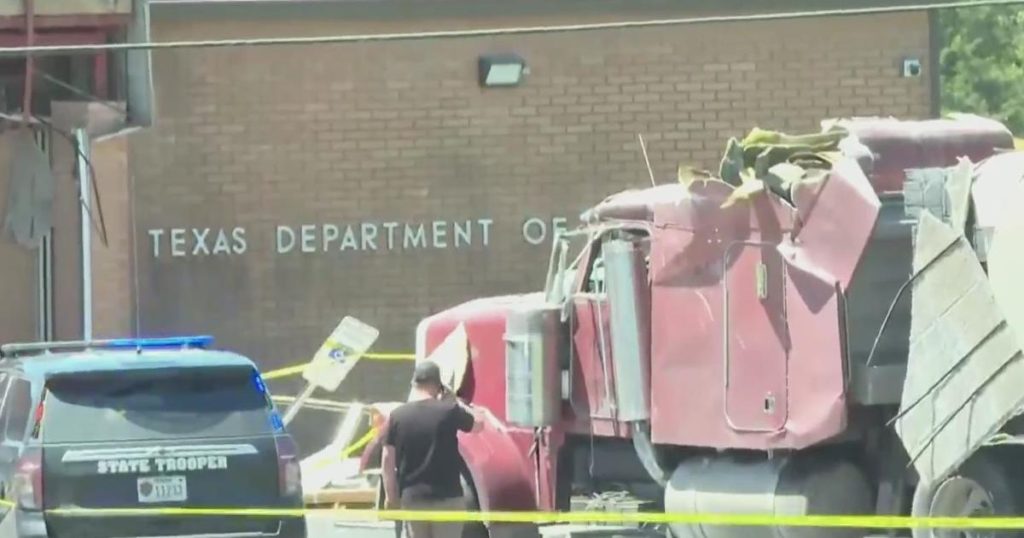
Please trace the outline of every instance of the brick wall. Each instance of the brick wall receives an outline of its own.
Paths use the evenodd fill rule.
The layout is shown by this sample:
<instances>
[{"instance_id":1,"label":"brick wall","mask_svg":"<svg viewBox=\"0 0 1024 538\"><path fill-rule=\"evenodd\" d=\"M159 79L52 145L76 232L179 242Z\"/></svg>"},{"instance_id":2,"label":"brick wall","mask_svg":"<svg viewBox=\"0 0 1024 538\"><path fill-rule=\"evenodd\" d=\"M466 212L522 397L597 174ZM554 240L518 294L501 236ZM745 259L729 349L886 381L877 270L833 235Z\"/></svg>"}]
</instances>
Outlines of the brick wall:
<instances>
[{"instance_id":1,"label":"brick wall","mask_svg":"<svg viewBox=\"0 0 1024 538\"><path fill-rule=\"evenodd\" d=\"M542 285L548 249L524 243L520 229L525 217L571 217L614 190L649 183L635 137L643 132L657 176L669 182L679 162L715 166L727 136L743 135L752 126L793 130L815 129L824 116L882 114L924 118L930 109L928 78L901 79L898 70L904 54L929 60L927 15L909 14L433 41L166 51L154 53L159 125L132 138L131 167L137 182L143 332L213 331L222 342L269 364L287 364L307 357L343 315L351 314L382 328L379 350L410 351L417 319L470 297L538 289ZM491 218L490 245L440 249L339 251L339 237L328 252L276 254L275 225L334 224L342 232L349 223L421 222ZM399 22L331 21L240 23L156 22L154 40L410 30ZM246 250L241 254L170 256L166 230L156 259L146 230L174 227L224 229L229 236L234 227L245 227ZM481 52L512 50L526 57L533 73L521 88L483 91L477 86L476 59ZM404 396L407 368L366 362L357 369L347 396L368 398ZM497 21L461 21L448 26L495 26Z\"/></svg>"},{"instance_id":2,"label":"brick wall","mask_svg":"<svg viewBox=\"0 0 1024 538\"><path fill-rule=\"evenodd\" d=\"M92 143L91 158L94 170L94 181L100 195L106 243L95 227L92 238L93 304L93 333L98 337L106 338L131 336L134 319L133 259L131 249L132 231L127 152L128 139L123 136L113 136ZM92 207L97 207L94 198Z\"/></svg>"}]
</instances>

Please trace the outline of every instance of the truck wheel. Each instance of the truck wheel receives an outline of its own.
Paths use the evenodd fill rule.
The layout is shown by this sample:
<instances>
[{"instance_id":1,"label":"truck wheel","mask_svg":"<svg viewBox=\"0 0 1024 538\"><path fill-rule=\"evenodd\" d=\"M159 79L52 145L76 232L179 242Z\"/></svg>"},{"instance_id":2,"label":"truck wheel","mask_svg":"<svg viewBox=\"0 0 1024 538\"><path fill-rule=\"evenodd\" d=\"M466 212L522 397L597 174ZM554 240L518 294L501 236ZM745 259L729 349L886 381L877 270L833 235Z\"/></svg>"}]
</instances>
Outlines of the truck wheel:
<instances>
[{"instance_id":1,"label":"truck wheel","mask_svg":"<svg viewBox=\"0 0 1024 538\"><path fill-rule=\"evenodd\" d=\"M1018 517L1024 511L1024 507L1014 487L1014 475L1011 471L1012 466L1001 465L992 452L983 452L976 455L963 464L956 474L940 482L929 492L920 490L915 494L912 512L914 516L923 517ZM1024 538L1024 534L1019 531L1005 531L989 529L940 529L918 528L913 530L913 538Z\"/></svg>"}]
</instances>

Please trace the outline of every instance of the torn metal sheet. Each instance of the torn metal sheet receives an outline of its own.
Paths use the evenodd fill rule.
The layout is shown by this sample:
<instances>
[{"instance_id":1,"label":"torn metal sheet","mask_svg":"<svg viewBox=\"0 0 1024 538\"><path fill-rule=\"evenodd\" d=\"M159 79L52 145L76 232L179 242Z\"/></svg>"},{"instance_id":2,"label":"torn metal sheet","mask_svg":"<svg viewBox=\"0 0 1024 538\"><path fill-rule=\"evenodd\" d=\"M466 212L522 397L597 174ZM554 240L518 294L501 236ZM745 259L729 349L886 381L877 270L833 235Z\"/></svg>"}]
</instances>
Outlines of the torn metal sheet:
<instances>
[{"instance_id":1,"label":"torn metal sheet","mask_svg":"<svg viewBox=\"0 0 1024 538\"><path fill-rule=\"evenodd\" d=\"M842 159L835 164L827 179L820 188L802 184L794 190L794 199L803 224L793 241L779 247L788 258L809 267L816 267L819 274L831 276L843 289L848 288L855 272L860 264L881 209L881 202L872 189L868 179L852 159Z\"/></svg>"},{"instance_id":2,"label":"torn metal sheet","mask_svg":"<svg viewBox=\"0 0 1024 538\"><path fill-rule=\"evenodd\" d=\"M464 324L460 323L426 359L436 363L440 369L442 383L453 392L457 392L461 387L470 360L468 335ZM413 397L413 392L411 388L407 400L411 401Z\"/></svg>"},{"instance_id":3,"label":"torn metal sheet","mask_svg":"<svg viewBox=\"0 0 1024 538\"><path fill-rule=\"evenodd\" d=\"M947 179L946 186L950 201L950 221L954 230L958 233L965 233L970 211L971 191L973 176L973 166L970 160L966 158L961 158L957 166L952 169Z\"/></svg>"},{"instance_id":4,"label":"torn metal sheet","mask_svg":"<svg viewBox=\"0 0 1024 538\"><path fill-rule=\"evenodd\" d=\"M326 487L336 479L343 479L358 474L358 458L343 458L343 453L353 442L360 426L364 411L364 405L353 401L349 406L347 411L341 420L334 440L322 449L303 459L300 463L304 491L315 491Z\"/></svg>"},{"instance_id":5,"label":"torn metal sheet","mask_svg":"<svg viewBox=\"0 0 1024 538\"><path fill-rule=\"evenodd\" d=\"M31 249L37 248L46 234L51 230L53 204L55 193L55 181L48 156L35 141L35 131L31 129L18 129L12 134L13 146L10 152L11 158L10 175L8 179L7 205L4 220L4 230L21 246Z\"/></svg>"},{"instance_id":6,"label":"torn metal sheet","mask_svg":"<svg viewBox=\"0 0 1024 538\"><path fill-rule=\"evenodd\" d=\"M600 221L617 219L649 221L653 220L656 207L660 206L684 203L690 196L689 183L682 183L676 184L664 184L649 188L626 190L607 197L601 202L583 213L580 218L582 222L593 224Z\"/></svg>"},{"instance_id":7,"label":"torn metal sheet","mask_svg":"<svg viewBox=\"0 0 1024 538\"><path fill-rule=\"evenodd\" d=\"M1005 219L1004 215L1020 212L1020 201L1019 194L1015 192L1018 187L1024 180L1024 151L997 155L978 163L974 170L975 180L972 186L971 193L973 202L974 218L973 242L981 260L986 261L987 255L996 227Z\"/></svg>"},{"instance_id":8,"label":"torn metal sheet","mask_svg":"<svg viewBox=\"0 0 1024 538\"><path fill-rule=\"evenodd\" d=\"M944 118L909 121L882 117L850 118L835 122L837 126L847 129L873 151L872 182L878 192L901 192L907 169L955 166L959 159L965 156L976 162L989 157L999 148L1010 148L1013 142L1011 133L1005 126L994 120L973 115L963 115L957 114Z\"/></svg>"},{"instance_id":9,"label":"torn metal sheet","mask_svg":"<svg viewBox=\"0 0 1024 538\"><path fill-rule=\"evenodd\" d=\"M1018 388L1024 384L1024 367L1016 337L1005 321L983 268L967 238L928 212L922 212L915 242L914 273L921 273L914 282L910 342L907 372L896 429L923 483L943 479L1002 427L1024 400L1024 395Z\"/></svg>"},{"instance_id":10,"label":"torn metal sheet","mask_svg":"<svg viewBox=\"0 0 1024 538\"><path fill-rule=\"evenodd\" d=\"M1019 349L1024 350L1024 286L1021 286L1021 277L1024 273L1024 216L1020 209L1019 201L1024 201L1024 175L1019 171L1024 170L1023 165L1014 176L1008 178L1005 192L1008 200L1018 200L1017 210L1005 212L994 231L987 259L987 266L990 284L999 306L1010 328L1015 335ZM989 178L981 175L982 180Z\"/></svg>"}]
</instances>

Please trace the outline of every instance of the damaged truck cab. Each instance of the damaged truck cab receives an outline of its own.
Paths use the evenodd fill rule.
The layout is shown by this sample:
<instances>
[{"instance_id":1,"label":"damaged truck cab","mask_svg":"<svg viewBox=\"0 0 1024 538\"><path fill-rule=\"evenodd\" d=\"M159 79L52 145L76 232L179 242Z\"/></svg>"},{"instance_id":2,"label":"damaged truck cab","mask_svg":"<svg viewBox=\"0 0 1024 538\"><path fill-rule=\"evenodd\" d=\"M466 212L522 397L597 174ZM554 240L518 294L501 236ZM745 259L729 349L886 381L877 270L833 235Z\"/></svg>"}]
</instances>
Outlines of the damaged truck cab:
<instances>
[{"instance_id":1,"label":"damaged truck cab","mask_svg":"<svg viewBox=\"0 0 1024 538\"><path fill-rule=\"evenodd\" d=\"M489 409L511 427L459 438L467 469L467 495L483 510L570 510L581 497L675 513L1003 515L1024 513L1024 491L1006 454L1019 458L1017 417L1023 402L1024 299L1013 283L1024 270L1024 215L1024 152L1014 152L1011 133L997 122L970 116L917 122L867 118L831 122L819 133L796 137L756 130L743 141L731 140L718 175L682 171L678 182L613 195L582 215L580 227L556 238L543 292L473 300L428 317L417 327L417 358L424 358L460 325L467 331L470 361L458 394ZM671 524L676 537L777 536L862 536L863 529L768 529ZM536 533L536 528L493 524L490 535ZM944 535L942 530L916 529L915 537Z\"/></svg>"}]
</instances>

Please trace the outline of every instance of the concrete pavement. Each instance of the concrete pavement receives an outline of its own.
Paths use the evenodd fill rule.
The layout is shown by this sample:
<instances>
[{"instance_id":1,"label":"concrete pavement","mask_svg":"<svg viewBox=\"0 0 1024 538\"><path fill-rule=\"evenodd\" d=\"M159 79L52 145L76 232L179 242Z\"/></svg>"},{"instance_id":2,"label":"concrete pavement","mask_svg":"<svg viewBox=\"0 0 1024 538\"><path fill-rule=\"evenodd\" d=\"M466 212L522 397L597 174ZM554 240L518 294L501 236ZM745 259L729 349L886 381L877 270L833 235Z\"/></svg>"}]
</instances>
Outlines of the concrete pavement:
<instances>
[{"instance_id":1,"label":"concrete pavement","mask_svg":"<svg viewBox=\"0 0 1024 538\"><path fill-rule=\"evenodd\" d=\"M393 522L346 522L331 514L324 514L307 516L308 538L395 538L395 527Z\"/></svg>"}]
</instances>

